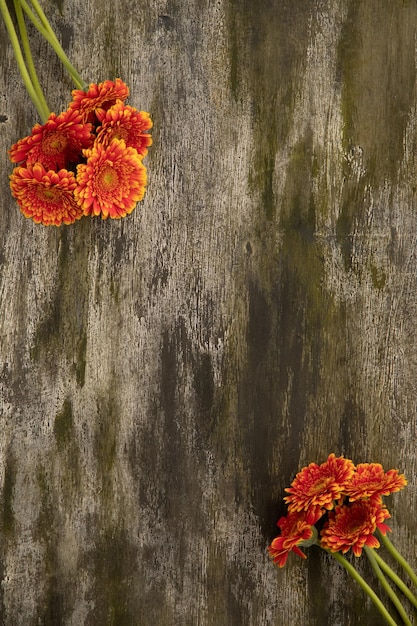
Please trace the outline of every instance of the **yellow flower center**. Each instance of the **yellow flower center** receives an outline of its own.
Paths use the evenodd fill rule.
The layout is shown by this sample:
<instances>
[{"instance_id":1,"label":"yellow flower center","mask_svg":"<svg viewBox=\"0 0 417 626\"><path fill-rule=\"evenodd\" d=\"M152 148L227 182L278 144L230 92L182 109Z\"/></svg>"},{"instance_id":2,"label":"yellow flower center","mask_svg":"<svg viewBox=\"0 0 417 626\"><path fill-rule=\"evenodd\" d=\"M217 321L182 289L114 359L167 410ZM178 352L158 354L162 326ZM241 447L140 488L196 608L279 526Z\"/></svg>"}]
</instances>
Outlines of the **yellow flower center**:
<instances>
[{"instance_id":1,"label":"yellow flower center","mask_svg":"<svg viewBox=\"0 0 417 626\"><path fill-rule=\"evenodd\" d=\"M47 154L62 153L66 149L67 145L67 139L62 133L58 132L52 132L45 135L42 141L42 151Z\"/></svg>"},{"instance_id":2,"label":"yellow flower center","mask_svg":"<svg viewBox=\"0 0 417 626\"><path fill-rule=\"evenodd\" d=\"M327 490L327 489L334 481L334 479L330 477L324 477L319 480L311 485L309 492L311 495L320 493Z\"/></svg>"},{"instance_id":3,"label":"yellow flower center","mask_svg":"<svg viewBox=\"0 0 417 626\"><path fill-rule=\"evenodd\" d=\"M102 191L107 192L113 191L118 185L119 179L117 172L111 165L106 165L100 172L98 176L98 185Z\"/></svg>"},{"instance_id":4,"label":"yellow flower center","mask_svg":"<svg viewBox=\"0 0 417 626\"><path fill-rule=\"evenodd\" d=\"M112 134L112 138L122 139L122 140L126 141L129 135L128 131L124 128L118 127Z\"/></svg>"},{"instance_id":5,"label":"yellow flower center","mask_svg":"<svg viewBox=\"0 0 417 626\"><path fill-rule=\"evenodd\" d=\"M39 187L38 190L38 196L43 200L49 202L53 202L57 200L60 194L57 190L49 187Z\"/></svg>"}]
</instances>

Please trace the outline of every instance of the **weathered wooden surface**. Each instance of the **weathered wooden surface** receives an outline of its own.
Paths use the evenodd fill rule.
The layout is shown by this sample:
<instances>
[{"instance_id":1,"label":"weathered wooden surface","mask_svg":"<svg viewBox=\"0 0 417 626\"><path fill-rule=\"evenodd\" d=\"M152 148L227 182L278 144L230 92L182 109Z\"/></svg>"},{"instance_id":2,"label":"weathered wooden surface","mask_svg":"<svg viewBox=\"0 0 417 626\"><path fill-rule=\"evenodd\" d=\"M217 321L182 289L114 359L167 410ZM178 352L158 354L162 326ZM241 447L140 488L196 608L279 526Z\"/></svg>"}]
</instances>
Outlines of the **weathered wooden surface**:
<instances>
[{"instance_id":1,"label":"weathered wooden surface","mask_svg":"<svg viewBox=\"0 0 417 626\"><path fill-rule=\"evenodd\" d=\"M62 17L52 2L44 4L72 60L87 80L98 81L119 76L131 85L130 104L152 112L154 145L147 158L149 188L144 201L129 218L118 222L85 219L71 227L45 229L21 217L9 193L6 149L38 121L23 89L1 29L1 114L0 315L1 620L2 625L285 626L380 624L379 616L337 566L312 550L306 563L291 558L283 572L272 567L265 548L274 536L283 490L304 463L324 460L329 452L400 468L409 477L409 488L391 498L395 542L415 565L417 347L416 64L417 3L404 0L257 0L193 0L103 3L96 0L63 1ZM33 33L42 78L53 110L65 108L71 87L47 46Z\"/></svg>"}]
</instances>

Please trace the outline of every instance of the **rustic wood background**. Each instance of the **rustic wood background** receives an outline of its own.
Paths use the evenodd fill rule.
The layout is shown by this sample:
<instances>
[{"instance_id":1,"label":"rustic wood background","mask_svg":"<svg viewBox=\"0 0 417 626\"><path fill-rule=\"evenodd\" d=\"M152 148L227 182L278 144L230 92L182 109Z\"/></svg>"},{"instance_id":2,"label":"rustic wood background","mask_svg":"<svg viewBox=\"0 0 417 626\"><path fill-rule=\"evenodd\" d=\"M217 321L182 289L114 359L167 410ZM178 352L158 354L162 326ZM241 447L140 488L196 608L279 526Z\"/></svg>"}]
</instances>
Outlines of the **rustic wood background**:
<instances>
[{"instance_id":1,"label":"rustic wood background","mask_svg":"<svg viewBox=\"0 0 417 626\"><path fill-rule=\"evenodd\" d=\"M409 488L390 498L394 541L416 566L417 255L416 146L417 127L416 52L417 3L411 0L163 0L103 2L99 0L43 1L44 7L71 59L88 82L120 77L131 86L130 105L152 112L154 144L146 160L149 177L148 195L131 216L119 222L85 218L71 227L44 228L22 217L8 190L8 146L28 133L38 118L24 91L1 23L0 128L1 137L0 288L0 485L0 609L2 626L241 626L380 625L379 615L338 565L313 548L306 562L291 556L284 571L274 568L265 550L275 534L284 489L304 463L326 460L328 453L345 454L356 462L376 461L407 473ZM72 86L50 48L30 29L40 74L52 111L66 108Z\"/></svg>"}]
</instances>

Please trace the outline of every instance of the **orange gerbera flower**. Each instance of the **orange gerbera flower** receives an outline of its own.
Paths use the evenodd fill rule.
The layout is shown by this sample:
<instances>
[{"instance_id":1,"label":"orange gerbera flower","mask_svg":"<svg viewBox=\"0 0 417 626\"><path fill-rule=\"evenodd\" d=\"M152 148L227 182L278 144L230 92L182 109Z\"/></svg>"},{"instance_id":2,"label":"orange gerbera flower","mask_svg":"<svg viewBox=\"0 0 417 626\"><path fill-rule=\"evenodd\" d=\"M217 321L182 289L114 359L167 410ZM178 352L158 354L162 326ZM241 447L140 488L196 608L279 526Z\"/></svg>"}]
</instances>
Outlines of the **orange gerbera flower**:
<instances>
[{"instance_id":1,"label":"orange gerbera flower","mask_svg":"<svg viewBox=\"0 0 417 626\"><path fill-rule=\"evenodd\" d=\"M328 460L320 465L312 463L302 469L296 476L290 487L284 490L290 494L284 498L288 505L288 511L312 511L323 508L330 510L334 507L334 501L339 499L343 495L346 485L353 475L355 467L352 461L343 457L336 457L333 453L328 456Z\"/></svg>"},{"instance_id":2,"label":"orange gerbera flower","mask_svg":"<svg viewBox=\"0 0 417 626\"><path fill-rule=\"evenodd\" d=\"M307 559L306 555L297 547L304 542L312 539L313 535L313 530L311 522L306 519L306 515L302 513L293 512L279 519L277 524L281 530L281 535L274 539L268 549L268 551L274 562L281 568L285 565L289 554L292 551L302 558Z\"/></svg>"},{"instance_id":3,"label":"orange gerbera flower","mask_svg":"<svg viewBox=\"0 0 417 626\"><path fill-rule=\"evenodd\" d=\"M87 157L87 163L77 165L77 186L75 190L75 196L85 215L101 215L103 219L124 217L132 212L137 202L143 199L146 183L146 169L142 163L142 158L135 149L126 146L123 140L113 139L107 147L97 142L94 144L93 148L84 152Z\"/></svg>"},{"instance_id":4,"label":"orange gerbera flower","mask_svg":"<svg viewBox=\"0 0 417 626\"><path fill-rule=\"evenodd\" d=\"M349 506L336 506L334 511L329 512L329 518L321 532L321 544L323 548L335 552L340 552L345 553L351 548L356 556L361 556L363 547L378 548L380 544L376 537L373 534L377 527L384 536L390 529L383 521L390 517L388 510L380 504L371 502L370 500L360 500Z\"/></svg>"},{"instance_id":5,"label":"orange gerbera flower","mask_svg":"<svg viewBox=\"0 0 417 626\"><path fill-rule=\"evenodd\" d=\"M99 109L96 112L97 119L102 124L97 130L97 139L106 146L114 138L123 139L128 147L133 147L144 157L147 153L147 147L152 144L152 138L146 131L152 128L152 121L148 112L136 110L137 109L124 104L120 99L116 104L111 107L107 110Z\"/></svg>"},{"instance_id":6,"label":"orange gerbera flower","mask_svg":"<svg viewBox=\"0 0 417 626\"><path fill-rule=\"evenodd\" d=\"M399 491L407 485L407 481L404 475L399 473L395 468L384 472L383 466L378 463L363 463L358 464L350 482L345 488L345 492L349 497L350 501L354 501L364 498L371 498L379 501L381 496Z\"/></svg>"},{"instance_id":7,"label":"orange gerbera flower","mask_svg":"<svg viewBox=\"0 0 417 626\"><path fill-rule=\"evenodd\" d=\"M106 110L115 104L117 100L125 101L129 94L129 88L119 77L115 81L107 80L99 84L91 83L87 91L81 90L73 90L72 93L73 100L68 107L75 110L81 114L84 121L95 122L95 109L102 109Z\"/></svg>"},{"instance_id":8,"label":"orange gerbera flower","mask_svg":"<svg viewBox=\"0 0 417 626\"><path fill-rule=\"evenodd\" d=\"M55 172L51 170L47 171L40 163L15 168L11 176L11 190L19 205L21 211L25 217L33 219L35 223L59 226L63 223L70 224L81 218L83 213L74 198L73 192L76 186L75 174L64 169Z\"/></svg>"},{"instance_id":9,"label":"orange gerbera flower","mask_svg":"<svg viewBox=\"0 0 417 626\"><path fill-rule=\"evenodd\" d=\"M71 163L79 163L82 155L82 150L91 146L93 141L92 129L91 124L82 124L80 115L76 111L68 110L58 115L52 112L44 125L36 124L33 128L30 136L20 139L9 151L11 161L16 163L25 162L29 165L39 162L48 170L57 170L65 168Z\"/></svg>"}]
</instances>

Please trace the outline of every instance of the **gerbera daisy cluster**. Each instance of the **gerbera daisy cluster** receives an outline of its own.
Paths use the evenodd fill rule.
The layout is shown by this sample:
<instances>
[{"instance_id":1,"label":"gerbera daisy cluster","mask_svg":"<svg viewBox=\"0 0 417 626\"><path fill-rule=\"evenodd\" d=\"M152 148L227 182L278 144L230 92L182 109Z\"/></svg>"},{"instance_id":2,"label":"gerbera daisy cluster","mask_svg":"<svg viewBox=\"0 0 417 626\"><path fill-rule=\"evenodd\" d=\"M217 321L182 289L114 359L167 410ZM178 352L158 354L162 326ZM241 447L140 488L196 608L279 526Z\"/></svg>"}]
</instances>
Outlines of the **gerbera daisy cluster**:
<instances>
[{"instance_id":1,"label":"gerbera daisy cluster","mask_svg":"<svg viewBox=\"0 0 417 626\"><path fill-rule=\"evenodd\" d=\"M91 83L87 90L77 89L72 92L72 100L66 110L58 115L51 113L44 124L36 124L30 135L16 142L9 151L11 161L17 164L11 176L11 190L23 215L45 225L71 224L83 216L100 216L104 219L125 217L133 211L137 202L143 199L147 180L146 169L142 162L152 141L149 131L153 124L148 113L125 104L130 89L119 77L115 81L107 80L99 84Z\"/></svg>"},{"instance_id":2,"label":"gerbera daisy cluster","mask_svg":"<svg viewBox=\"0 0 417 626\"><path fill-rule=\"evenodd\" d=\"M280 536L274 539L268 550L275 563L281 567L285 566L290 550L306 559L299 546L307 546L316 543L328 551L346 553L351 549L356 556L360 556L365 545L376 549L380 544L374 534L377 529L384 535L391 529L384 523L390 516L382 497L398 491L406 486L407 482L404 476L394 469L385 472L381 464L375 463L363 463L356 466L351 460L330 454L326 462L319 465L312 463L302 469L296 476L290 487L284 490L289 494L284 499L288 506L288 515L279 519L277 525L281 531Z\"/></svg>"},{"instance_id":3,"label":"gerbera daisy cluster","mask_svg":"<svg viewBox=\"0 0 417 626\"><path fill-rule=\"evenodd\" d=\"M277 523L281 534L274 539L267 550L275 563L282 569L291 551L305 559L306 555L300 548L315 545L320 547L337 560L368 595L388 625L393 626L397 623L378 596L344 555L351 550L357 558L365 553L379 581L405 625L412 626L405 607L417 609L417 597L398 575L379 554L380 541L393 559L401 566L413 584L417 587L417 576L413 569L395 548L386 534L390 529L385 522L391 517L382 497L398 491L407 485L406 477L395 469L385 471L380 463L362 463L355 466L351 460L331 453L322 465L311 463L300 471L286 491L288 495L284 499L288 507L288 514L280 518ZM405 606L394 590L393 585L401 592L405 599Z\"/></svg>"}]
</instances>

